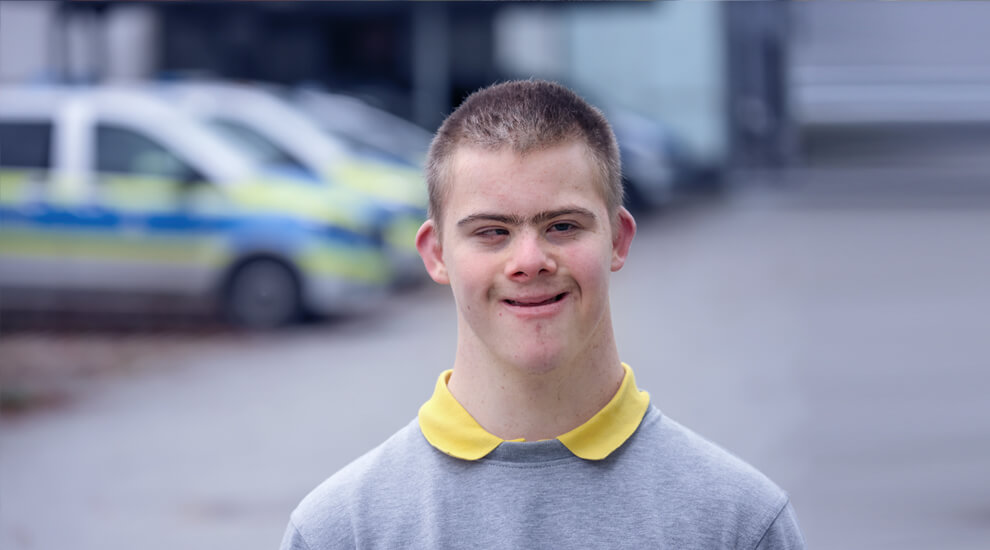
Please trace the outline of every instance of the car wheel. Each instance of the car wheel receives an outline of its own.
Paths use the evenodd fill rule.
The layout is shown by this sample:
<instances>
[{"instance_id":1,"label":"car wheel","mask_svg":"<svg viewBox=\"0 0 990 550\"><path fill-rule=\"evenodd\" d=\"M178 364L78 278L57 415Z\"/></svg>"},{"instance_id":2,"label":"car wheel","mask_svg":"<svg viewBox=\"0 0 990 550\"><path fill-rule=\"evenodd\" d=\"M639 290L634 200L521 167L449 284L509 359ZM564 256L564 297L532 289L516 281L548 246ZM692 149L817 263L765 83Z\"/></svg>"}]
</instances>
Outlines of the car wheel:
<instances>
[{"instance_id":1,"label":"car wheel","mask_svg":"<svg viewBox=\"0 0 990 550\"><path fill-rule=\"evenodd\" d=\"M232 322L245 327L262 329L283 326L295 321L299 316L301 308L300 289L296 278L292 271L282 263L269 259L257 259L245 263L236 270L230 279L226 291L225 309L228 317Z\"/></svg>"}]
</instances>

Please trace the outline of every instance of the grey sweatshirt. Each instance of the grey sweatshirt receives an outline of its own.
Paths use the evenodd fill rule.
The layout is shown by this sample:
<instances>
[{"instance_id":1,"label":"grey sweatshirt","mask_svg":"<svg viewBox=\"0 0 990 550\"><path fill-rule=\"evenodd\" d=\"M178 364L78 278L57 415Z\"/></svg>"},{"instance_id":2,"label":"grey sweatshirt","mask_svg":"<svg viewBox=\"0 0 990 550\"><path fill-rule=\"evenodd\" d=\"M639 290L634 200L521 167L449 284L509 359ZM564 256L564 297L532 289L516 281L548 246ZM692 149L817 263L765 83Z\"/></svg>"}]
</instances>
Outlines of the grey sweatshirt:
<instances>
[{"instance_id":1,"label":"grey sweatshirt","mask_svg":"<svg viewBox=\"0 0 990 550\"><path fill-rule=\"evenodd\" d=\"M375 449L338 472L309 494L292 514L282 544L282 549L379 548L560 548L781 549L804 548L804 542L787 495L757 470L668 418L651 405L635 433L604 460L585 460L574 455L560 441L504 442L482 459L471 461L451 457L429 445L415 420Z\"/></svg>"}]
</instances>

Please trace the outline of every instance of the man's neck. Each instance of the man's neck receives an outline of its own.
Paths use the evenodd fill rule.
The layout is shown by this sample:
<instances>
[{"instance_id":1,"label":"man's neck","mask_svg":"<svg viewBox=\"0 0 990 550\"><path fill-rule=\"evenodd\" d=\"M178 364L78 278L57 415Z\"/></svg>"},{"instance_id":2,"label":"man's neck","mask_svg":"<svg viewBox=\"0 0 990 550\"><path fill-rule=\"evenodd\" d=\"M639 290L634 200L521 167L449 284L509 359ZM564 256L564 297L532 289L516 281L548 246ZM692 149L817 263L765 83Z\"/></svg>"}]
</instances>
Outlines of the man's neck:
<instances>
[{"instance_id":1,"label":"man's neck","mask_svg":"<svg viewBox=\"0 0 990 550\"><path fill-rule=\"evenodd\" d=\"M555 438L581 425L602 409L615 394L621 384L624 374L613 339L609 338L606 345L594 346L569 360L537 372L502 362L484 353L471 353L459 347L453 373L448 383L448 388L457 400L484 429L503 439L523 439L530 441Z\"/></svg>"}]
</instances>

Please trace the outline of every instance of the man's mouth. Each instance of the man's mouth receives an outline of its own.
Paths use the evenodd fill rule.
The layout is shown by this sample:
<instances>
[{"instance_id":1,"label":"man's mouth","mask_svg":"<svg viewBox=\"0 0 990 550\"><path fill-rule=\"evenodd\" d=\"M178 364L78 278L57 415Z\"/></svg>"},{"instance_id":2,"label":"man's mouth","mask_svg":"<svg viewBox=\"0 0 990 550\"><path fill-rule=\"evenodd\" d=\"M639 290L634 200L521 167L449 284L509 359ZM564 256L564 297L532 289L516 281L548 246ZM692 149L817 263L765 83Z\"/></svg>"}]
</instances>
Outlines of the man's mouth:
<instances>
[{"instance_id":1,"label":"man's mouth","mask_svg":"<svg viewBox=\"0 0 990 550\"><path fill-rule=\"evenodd\" d=\"M507 299L503 301L510 305L520 307L536 307L550 304L558 302L564 298L567 294L567 291L553 296L549 298L540 300L522 299L519 300Z\"/></svg>"}]
</instances>

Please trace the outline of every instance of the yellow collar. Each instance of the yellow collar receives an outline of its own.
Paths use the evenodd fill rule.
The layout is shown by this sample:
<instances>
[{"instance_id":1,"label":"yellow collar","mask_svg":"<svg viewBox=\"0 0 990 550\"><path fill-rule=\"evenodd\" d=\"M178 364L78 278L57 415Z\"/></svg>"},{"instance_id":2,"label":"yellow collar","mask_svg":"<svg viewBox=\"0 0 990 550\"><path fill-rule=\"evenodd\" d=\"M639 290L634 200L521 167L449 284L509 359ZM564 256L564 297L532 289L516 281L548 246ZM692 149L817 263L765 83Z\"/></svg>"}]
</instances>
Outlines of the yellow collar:
<instances>
[{"instance_id":1,"label":"yellow collar","mask_svg":"<svg viewBox=\"0 0 990 550\"><path fill-rule=\"evenodd\" d=\"M649 406L649 393L637 389L632 369L623 362L625 375L619 389L610 401L588 421L557 438L562 443L575 455L585 460L602 460L624 443L636 430ZM430 444L442 452L463 460L477 460L484 457L501 444L504 440L486 431L456 400L446 386L452 371L448 369L439 376L433 396L419 410L418 420L422 432Z\"/></svg>"}]
</instances>

